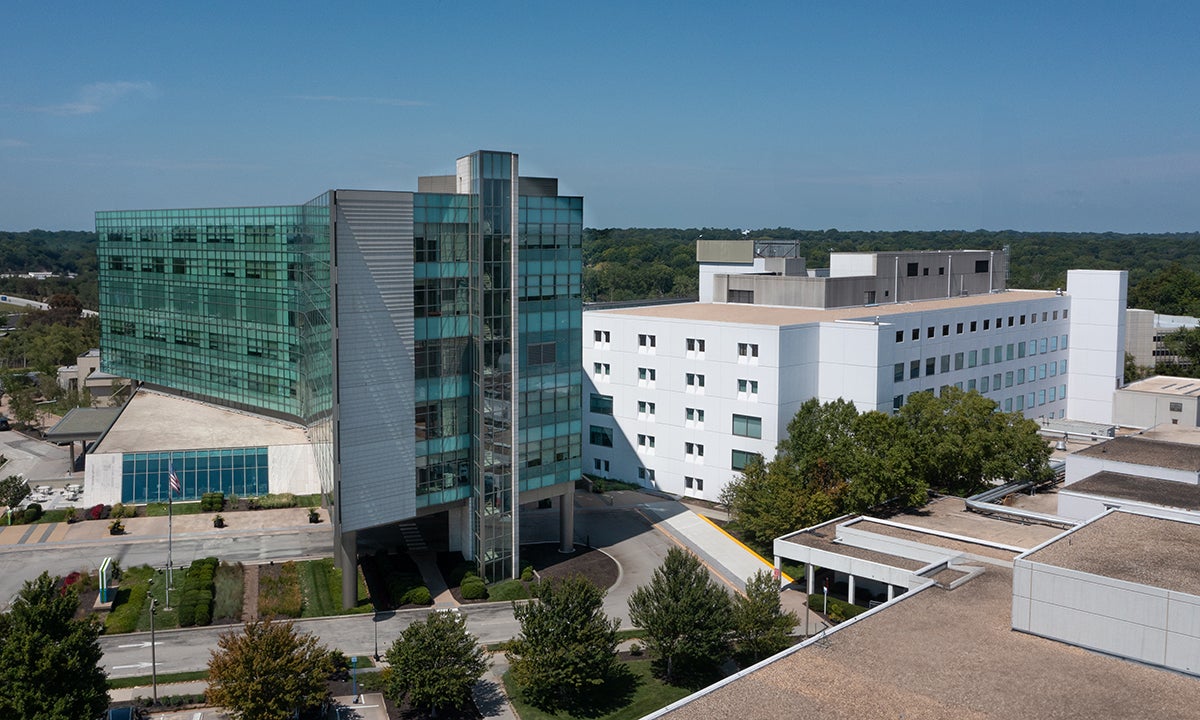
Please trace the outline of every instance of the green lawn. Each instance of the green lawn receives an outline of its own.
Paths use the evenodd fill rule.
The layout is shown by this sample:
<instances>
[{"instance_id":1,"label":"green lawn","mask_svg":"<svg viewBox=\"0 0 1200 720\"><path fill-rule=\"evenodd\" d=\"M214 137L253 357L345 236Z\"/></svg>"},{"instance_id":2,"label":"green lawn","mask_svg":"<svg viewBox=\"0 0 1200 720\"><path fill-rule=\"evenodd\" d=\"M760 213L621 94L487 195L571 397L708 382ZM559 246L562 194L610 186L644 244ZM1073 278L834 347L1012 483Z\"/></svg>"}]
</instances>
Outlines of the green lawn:
<instances>
[{"instance_id":1,"label":"green lawn","mask_svg":"<svg viewBox=\"0 0 1200 720\"><path fill-rule=\"evenodd\" d=\"M174 605L178 602L181 589L183 570L175 571L175 587L172 591L172 608L167 610L165 572L142 565L125 570L121 580L114 609L105 620L106 633L111 634L150 630L150 604L147 598L148 590L158 601L155 623L156 629L178 628L178 618Z\"/></svg>"},{"instance_id":2,"label":"green lawn","mask_svg":"<svg viewBox=\"0 0 1200 720\"><path fill-rule=\"evenodd\" d=\"M166 683L188 682L198 680L206 680L208 676L208 670L172 673L158 673L157 682L161 684ZM140 676L115 679L108 679L108 685L109 689L130 688L151 685L154 680L153 676Z\"/></svg>"},{"instance_id":3,"label":"green lawn","mask_svg":"<svg viewBox=\"0 0 1200 720\"><path fill-rule=\"evenodd\" d=\"M297 562L297 574L302 600L302 608L301 617L320 617L343 614L369 613L373 611L362 574L358 574L358 602L354 608L344 609L341 602L342 571L335 567L332 559Z\"/></svg>"},{"instance_id":4,"label":"green lawn","mask_svg":"<svg viewBox=\"0 0 1200 720\"><path fill-rule=\"evenodd\" d=\"M650 713L690 694L690 690L680 687L669 685L653 677L650 660L636 660L625 663L632 674L635 685L632 693L621 706L613 709L606 714L589 714L579 720L634 720ZM505 673L504 680L506 691L515 710L522 720L575 720L576 716L565 713L550 713L536 708L526 703L511 678L511 673Z\"/></svg>"}]
</instances>

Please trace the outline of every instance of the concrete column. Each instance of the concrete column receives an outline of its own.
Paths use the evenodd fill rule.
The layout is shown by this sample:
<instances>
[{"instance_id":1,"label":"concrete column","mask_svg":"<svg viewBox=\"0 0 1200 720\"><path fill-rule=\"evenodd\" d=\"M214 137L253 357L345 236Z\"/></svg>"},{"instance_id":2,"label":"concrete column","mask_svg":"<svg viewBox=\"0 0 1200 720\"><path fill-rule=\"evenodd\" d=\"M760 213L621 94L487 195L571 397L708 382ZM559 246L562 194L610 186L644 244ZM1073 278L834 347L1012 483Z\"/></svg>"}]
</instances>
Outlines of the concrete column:
<instances>
[{"instance_id":1,"label":"concrete column","mask_svg":"<svg viewBox=\"0 0 1200 720\"><path fill-rule=\"evenodd\" d=\"M813 594L815 589L815 567L809 562L806 566L806 593L809 595Z\"/></svg>"},{"instance_id":2,"label":"concrete column","mask_svg":"<svg viewBox=\"0 0 1200 720\"><path fill-rule=\"evenodd\" d=\"M894 586L889 583L887 586L887 602L893 600L894 596Z\"/></svg>"},{"instance_id":3,"label":"concrete column","mask_svg":"<svg viewBox=\"0 0 1200 720\"><path fill-rule=\"evenodd\" d=\"M560 544L559 553L574 553L573 543L574 523L574 483L565 483L565 492L558 498L559 504L559 524Z\"/></svg>"},{"instance_id":4,"label":"concrete column","mask_svg":"<svg viewBox=\"0 0 1200 720\"><path fill-rule=\"evenodd\" d=\"M357 549L356 532L342 532L335 543L335 562L338 568L342 570L342 595L343 607L353 607L357 605L358 597L357 576Z\"/></svg>"},{"instance_id":5,"label":"concrete column","mask_svg":"<svg viewBox=\"0 0 1200 720\"><path fill-rule=\"evenodd\" d=\"M775 554L774 559L774 577L777 583L781 588L783 587L781 563L781 557Z\"/></svg>"},{"instance_id":6,"label":"concrete column","mask_svg":"<svg viewBox=\"0 0 1200 720\"><path fill-rule=\"evenodd\" d=\"M853 605L855 602L855 578L852 574L848 574L848 602Z\"/></svg>"}]
</instances>

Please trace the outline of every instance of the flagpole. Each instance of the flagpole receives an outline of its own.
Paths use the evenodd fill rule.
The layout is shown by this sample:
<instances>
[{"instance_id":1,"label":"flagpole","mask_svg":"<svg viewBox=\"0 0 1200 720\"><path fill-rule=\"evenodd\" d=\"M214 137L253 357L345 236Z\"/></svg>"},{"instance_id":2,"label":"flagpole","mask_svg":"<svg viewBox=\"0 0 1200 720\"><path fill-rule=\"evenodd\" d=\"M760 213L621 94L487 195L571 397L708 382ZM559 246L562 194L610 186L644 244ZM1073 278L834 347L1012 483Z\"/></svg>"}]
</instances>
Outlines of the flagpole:
<instances>
[{"instance_id":1,"label":"flagpole","mask_svg":"<svg viewBox=\"0 0 1200 720\"><path fill-rule=\"evenodd\" d=\"M167 566L166 591L166 609L170 611L170 590L172 585L173 575L172 542L172 526L173 518L172 514L173 496L173 492L169 487L168 500L168 543Z\"/></svg>"}]
</instances>

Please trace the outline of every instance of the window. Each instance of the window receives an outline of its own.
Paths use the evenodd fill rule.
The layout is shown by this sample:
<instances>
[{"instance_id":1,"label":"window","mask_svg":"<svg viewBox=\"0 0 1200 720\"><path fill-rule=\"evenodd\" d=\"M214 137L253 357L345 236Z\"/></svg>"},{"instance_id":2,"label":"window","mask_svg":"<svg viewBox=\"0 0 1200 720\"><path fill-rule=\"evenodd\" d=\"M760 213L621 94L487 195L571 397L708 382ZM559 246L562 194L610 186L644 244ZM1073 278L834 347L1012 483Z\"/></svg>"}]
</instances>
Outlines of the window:
<instances>
[{"instance_id":1,"label":"window","mask_svg":"<svg viewBox=\"0 0 1200 720\"><path fill-rule=\"evenodd\" d=\"M703 424L705 413L703 409L691 408L690 407L685 409L685 414L686 422L690 424Z\"/></svg>"},{"instance_id":2,"label":"window","mask_svg":"<svg viewBox=\"0 0 1200 720\"><path fill-rule=\"evenodd\" d=\"M612 429L605 427L592 425L589 430L590 444L603 447L613 447L613 440L614 434Z\"/></svg>"},{"instance_id":3,"label":"window","mask_svg":"<svg viewBox=\"0 0 1200 720\"><path fill-rule=\"evenodd\" d=\"M639 450L652 450L655 446L655 438L656 437L644 434L637 434L637 443Z\"/></svg>"},{"instance_id":4,"label":"window","mask_svg":"<svg viewBox=\"0 0 1200 720\"><path fill-rule=\"evenodd\" d=\"M949 335L949 330L950 326L947 324L942 325L942 330L941 335L944 337Z\"/></svg>"},{"instance_id":5,"label":"window","mask_svg":"<svg viewBox=\"0 0 1200 720\"><path fill-rule=\"evenodd\" d=\"M918 263L912 262L907 263L906 269L906 273L907 277L916 277L918 274Z\"/></svg>"},{"instance_id":6,"label":"window","mask_svg":"<svg viewBox=\"0 0 1200 720\"><path fill-rule=\"evenodd\" d=\"M1067 360L1063 360L1059 361L1058 366L1059 364L1059 373L1065 375L1067 371Z\"/></svg>"},{"instance_id":7,"label":"window","mask_svg":"<svg viewBox=\"0 0 1200 720\"><path fill-rule=\"evenodd\" d=\"M1058 366L1058 362L1049 362L1048 365L1048 375L1051 377L1055 377L1057 374Z\"/></svg>"},{"instance_id":8,"label":"window","mask_svg":"<svg viewBox=\"0 0 1200 720\"><path fill-rule=\"evenodd\" d=\"M1047 376L1047 364L1041 364L1038 368L1038 379L1045 379Z\"/></svg>"},{"instance_id":9,"label":"window","mask_svg":"<svg viewBox=\"0 0 1200 720\"><path fill-rule=\"evenodd\" d=\"M1023 411L1025 407L1025 395L1019 395L1015 397L1016 411Z\"/></svg>"},{"instance_id":10,"label":"window","mask_svg":"<svg viewBox=\"0 0 1200 720\"><path fill-rule=\"evenodd\" d=\"M983 329L986 331L990 329L990 322L989 318L984 320Z\"/></svg>"},{"instance_id":11,"label":"window","mask_svg":"<svg viewBox=\"0 0 1200 720\"><path fill-rule=\"evenodd\" d=\"M1051 336L1049 340L1050 342L1050 351L1057 351L1059 342L1058 336Z\"/></svg>"},{"instance_id":12,"label":"window","mask_svg":"<svg viewBox=\"0 0 1200 720\"><path fill-rule=\"evenodd\" d=\"M975 368L978 364L978 351L974 350L968 351L968 368Z\"/></svg>"},{"instance_id":13,"label":"window","mask_svg":"<svg viewBox=\"0 0 1200 720\"><path fill-rule=\"evenodd\" d=\"M990 377L986 375L981 378L980 385L980 393L986 393L990 391Z\"/></svg>"},{"instance_id":14,"label":"window","mask_svg":"<svg viewBox=\"0 0 1200 720\"><path fill-rule=\"evenodd\" d=\"M927 327L926 338L933 338L935 335L935 328L932 326Z\"/></svg>"},{"instance_id":15,"label":"window","mask_svg":"<svg viewBox=\"0 0 1200 720\"><path fill-rule=\"evenodd\" d=\"M911 331L911 340L916 341L920 339L920 332L919 328L913 328Z\"/></svg>"},{"instance_id":16,"label":"window","mask_svg":"<svg viewBox=\"0 0 1200 720\"><path fill-rule=\"evenodd\" d=\"M1038 405L1041 406L1046 403L1046 390L1038 390Z\"/></svg>"},{"instance_id":17,"label":"window","mask_svg":"<svg viewBox=\"0 0 1200 720\"><path fill-rule=\"evenodd\" d=\"M685 442L685 456L693 459L705 456L704 455L704 446L705 445L691 442Z\"/></svg>"},{"instance_id":18,"label":"window","mask_svg":"<svg viewBox=\"0 0 1200 720\"><path fill-rule=\"evenodd\" d=\"M956 324L956 334L962 334L964 326L961 322Z\"/></svg>"},{"instance_id":19,"label":"window","mask_svg":"<svg viewBox=\"0 0 1200 720\"><path fill-rule=\"evenodd\" d=\"M609 363L593 363L593 373L594 379L606 381L610 378L611 372L611 367Z\"/></svg>"},{"instance_id":20,"label":"window","mask_svg":"<svg viewBox=\"0 0 1200 720\"><path fill-rule=\"evenodd\" d=\"M742 470L753 461L761 461L761 454L750 452L734 449L736 450L732 450L731 461L731 469L738 471Z\"/></svg>"},{"instance_id":21,"label":"window","mask_svg":"<svg viewBox=\"0 0 1200 720\"><path fill-rule=\"evenodd\" d=\"M1018 359L1026 357L1026 346L1023 342L1017 344L1017 355Z\"/></svg>"},{"instance_id":22,"label":"window","mask_svg":"<svg viewBox=\"0 0 1200 720\"><path fill-rule=\"evenodd\" d=\"M985 273L989 271L989 260L976 260L975 263L975 273Z\"/></svg>"},{"instance_id":23,"label":"window","mask_svg":"<svg viewBox=\"0 0 1200 720\"><path fill-rule=\"evenodd\" d=\"M986 365L990 364L991 360L991 348L983 348L982 353L981 364Z\"/></svg>"},{"instance_id":24,"label":"window","mask_svg":"<svg viewBox=\"0 0 1200 720\"><path fill-rule=\"evenodd\" d=\"M638 411L639 419L644 419L653 420L655 415L656 405L654 402L642 401L638 401Z\"/></svg>"},{"instance_id":25,"label":"window","mask_svg":"<svg viewBox=\"0 0 1200 720\"><path fill-rule=\"evenodd\" d=\"M737 436L756 438L762 438L761 418L757 417L733 414L732 430L733 434Z\"/></svg>"},{"instance_id":26,"label":"window","mask_svg":"<svg viewBox=\"0 0 1200 720\"><path fill-rule=\"evenodd\" d=\"M647 334L638 334L638 340L639 348L646 349L651 349L656 347L656 336Z\"/></svg>"},{"instance_id":27,"label":"window","mask_svg":"<svg viewBox=\"0 0 1200 720\"><path fill-rule=\"evenodd\" d=\"M685 484L685 488L690 490L703 491L703 479L687 476L684 477Z\"/></svg>"},{"instance_id":28,"label":"window","mask_svg":"<svg viewBox=\"0 0 1200 720\"><path fill-rule=\"evenodd\" d=\"M993 389L998 390L1001 388L1001 383L1002 375L999 373L997 373L992 376L992 385Z\"/></svg>"},{"instance_id":29,"label":"window","mask_svg":"<svg viewBox=\"0 0 1200 720\"><path fill-rule=\"evenodd\" d=\"M1006 371L1004 378L1004 387L1008 388L1013 386L1014 380L1014 371Z\"/></svg>"},{"instance_id":30,"label":"window","mask_svg":"<svg viewBox=\"0 0 1200 720\"><path fill-rule=\"evenodd\" d=\"M754 290L741 290L729 289L727 295L727 301L731 303L754 304Z\"/></svg>"},{"instance_id":31,"label":"window","mask_svg":"<svg viewBox=\"0 0 1200 720\"><path fill-rule=\"evenodd\" d=\"M755 396L758 392L758 380L753 380L739 379L737 382L738 391L739 395L748 395Z\"/></svg>"},{"instance_id":32,"label":"window","mask_svg":"<svg viewBox=\"0 0 1200 720\"><path fill-rule=\"evenodd\" d=\"M1051 386L1048 390L1048 401L1053 403L1056 399L1056 395L1057 389L1055 386Z\"/></svg>"},{"instance_id":33,"label":"window","mask_svg":"<svg viewBox=\"0 0 1200 720\"><path fill-rule=\"evenodd\" d=\"M1026 316L1023 314L1019 316L1019 325L1023 326L1024 325L1026 324Z\"/></svg>"},{"instance_id":34,"label":"window","mask_svg":"<svg viewBox=\"0 0 1200 720\"><path fill-rule=\"evenodd\" d=\"M893 411L897 411L903 406L904 395L898 395L893 397Z\"/></svg>"},{"instance_id":35,"label":"window","mask_svg":"<svg viewBox=\"0 0 1200 720\"><path fill-rule=\"evenodd\" d=\"M1062 312L1062 316L1064 320L1068 318L1068 316L1069 310L1065 309Z\"/></svg>"},{"instance_id":36,"label":"window","mask_svg":"<svg viewBox=\"0 0 1200 720\"><path fill-rule=\"evenodd\" d=\"M738 343L738 353L739 357L750 358L755 358L759 357L759 348L758 344L742 343Z\"/></svg>"},{"instance_id":37,"label":"window","mask_svg":"<svg viewBox=\"0 0 1200 720\"><path fill-rule=\"evenodd\" d=\"M925 375L928 376L935 374L936 366L936 358L930 357L925 360Z\"/></svg>"},{"instance_id":38,"label":"window","mask_svg":"<svg viewBox=\"0 0 1200 720\"><path fill-rule=\"evenodd\" d=\"M599 458L594 458L594 470L602 472L608 472L610 469L610 460L603 460Z\"/></svg>"},{"instance_id":39,"label":"window","mask_svg":"<svg viewBox=\"0 0 1200 720\"><path fill-rule=\"evenodd\" d=\"M705 339L690 338L686 338L686 350L690 353L705 353Z\"/></svg>"},{"instance_id":40,"label":"window","mask_svg":"<svg viewBox=\"0 0 1200 720\"><path fill-rule=\"evenodd\" d=\"M1013 412L1013 398L1010 397L1005 399L1004 404L1004 412Z\"/></svg>"},{"instance_id":41,"label":"window","mask_svg":"<svg viewBox=\"0 0 1200 720\"><path fill-rule=\"evenodd\" d=\"M1064 334L1061 337L1061 348L1066 350L1068 346L1067 344L1068 336ZM1065 313L1067 311L1064 311L1064 315Z\"/></svg>"},{"instance_id":42,"label":"window","mask_svg":"<svg viewBox=\"0 0 1200 720\"><path fill-rule=\"evenodd\" d=\"M968 392L977 390L977 380L973 378L968 380L967 387Z\"/></svg>"},{"instance_id":43,"label":"window","mask_svg":"<svg viewBox=\"0 0 1200 720\"><path fill-rule=\"evenodd\" d=\"M686 384L689 391L696 391L705 387L705 377L703 374L691 373L686 373Z\"/></svg>"},{"instance_id":44,"label":"window","mask_svg":"<svg viewBox=\"0 0 1200 720\"><path fill-rule=\"evenodd\" d=\"M606 344L610 343L611 337L610 331L604 330L595 330L593 334L594 336L594 342L597 344Z\"/></svg>"},{"instance_id":45,"label":"window","mask_svg":"<svg viewBox=\"0 0 1200 720\"><path fill-rule=\"evenodd\" d=\"M1026 370L1023 368L1021 368L1016 371L1017 375L1017 384L1024 384L1026 380Z\"/></svg>"},{"instance_id":46,"label":"window","mask_svg":"<svg viewBox=\"0 0 1200 720\"><path fill-rule=\"evenodd\" d=\"M590 396L590 411L593 413L609 415L613 414L613 396L592 393Z\"/></svg>"},{"instance_id":47,"label":"window","mask_svg":"<svg viewBox=\"0 0 1200 720\"><path fill-rule=\"evenodd\" d=\"M557 346L555 342L547 342L543 343L529 344L527 352L529 365L534 366L553 364L556 362L556 348Z\"/></svg>"},{"instance_id":48,"label":"window","mask_svg":"<svg viewBox=\"0 0 1200 720\"><path fill-rule=\"evenodd\" d=\"M939 372L944 373L949 372L950 368L950 360L951 356L948 354L940 356L940 367Z\"/></svg>"},{"instance_id":49,"label":"window","mask_svg":"<svg viewBox=\"0 0 1200 720\"><path fill-rule=\"evenodd\" d=\"M640 480L652 483L655 481L655 470L642 467L639 467L638 472L638 478Z\"/></svg>"},{"instance_id":50,"label":"window","mask_svg":"<svg viewBox=\"0 0 1200 720\"><path fill-rule=\"evenodd\" d=\"M904 380L904 363L896 363L894 366L894 381L898 382Z\"/></svg>"},{"instance_id":51,"label":"window","mask_svg":"<svg viewBox=\"0 0 1200 720\"><path fill-rule=\"evenodd\" d=\"M1008 316L1007 324L1010 328L1014 326L1014 316Z\"/></svg>"},{"instance_id":52,"label":"window","mask_svg":"<svg viewBox=\"0 0 1200 720\"><path fill-rule=\"evenodd\" d=\"M652 368L648 368L638 367L638 375L639 383L653 383L656 379L656 370Z\"/></svg>"},{"instance_id":53,"label":"window","mask_svg":"<svg viewBox=\"0 0 1200 720\"><path fill-rule=\"evenodd\" d=\"M970 324L970 332L972 332L973 333L977 331L977 322L975 321L971 321Z\"/></svg>"},{"instance_id":54,"label":"window","mask_svg":"<svg viewBox=\"0 0 1200 720\"><path fill-rule=\"evenodd\" d=\"M895 343L902 343L904 339L904 334L903 330L897 330L895 333Z\"/></svg>"},{"instance_id":55,"label":"window","mask_svg":"<svg viewBox=\"0 0 1200 720\"><path fill-rule=\"evenodd\" d=\"M914 379L920 376L920 360L911 360L909 364L909 375L910 379Z\"/></svg>"},{"instance_id":56,"label":"window","mask_svg":"<svg viewBox=\"0 0 1200 720\"><path fill-rule=\"evenodd\" d=\"M959 352L954 355L954 369L959 370L963 369L964 365L964 352Z\"/></svg>"}]
</instances>

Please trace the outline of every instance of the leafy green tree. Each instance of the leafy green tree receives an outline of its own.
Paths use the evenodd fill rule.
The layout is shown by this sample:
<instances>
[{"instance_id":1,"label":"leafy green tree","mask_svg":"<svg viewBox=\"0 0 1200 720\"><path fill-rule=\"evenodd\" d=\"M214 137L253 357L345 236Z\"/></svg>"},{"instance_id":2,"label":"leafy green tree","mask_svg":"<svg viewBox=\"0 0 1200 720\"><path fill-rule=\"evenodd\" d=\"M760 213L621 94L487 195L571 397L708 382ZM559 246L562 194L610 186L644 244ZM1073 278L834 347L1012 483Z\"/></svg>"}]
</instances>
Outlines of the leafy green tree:
<instances>
[{"instance_id":1,"label":"leafy green tree","mask_svg":"<svg viewBox=\"0 0 1200 720\"><path fill-rule=\"evenodd\" d=\"M1038 424L1019 413L998 413L996 403L976 393L947 387L937 396L929 392L914 393L900 410L899 417L908 426L920 464L916 469L925 479L928 486L951 494L968 495L985 489L992 480L1019 480L1046 481L1051 475L1048 464L1051 448L1038 434Z\"/></svg>"},{"instance_id":2,"label":"leafy green tree","mask_svg":"<svg viewBox=\"0 0 1200 720\"><path fill-rule=\"evenodd\" d=\"M1188 376L1194 376L1195 371L1200 370L1200 328L1181 328L1163 336L1163 345L1171 354L1179 358L1179 364Z\"/></svg>"},{"instance_id":3,"label":"leafy green tree","mask_svg":"<svg viewBox=\"0 0 1200 720\"><path fill-rule=\"evenodd\" d=\"M521 632L512 642L506 654L515 680L532 703L545 709L570 709L595 707L597 697L610 682L618 679L621 667L616 658L618 620L605 616L602 605L605 591L580 575L563 579L543 581L537 587L537 601L521 604L513 603L514 615L521 625Z\"/></svg>"},{"instance_id":4,"label":"leafy green tree","mask_svg":"<svg viewBox=\"0 0 1200 720\"><path fill-rule=\"evenodd\" d=\"M0 692L0 717L36 720L72 720L98 717L108 706L107 679L100 665L102 654L98 639L103 627L92 618L81 620L73 619L79 603L74 589L60 590L58 580L44 573L25 584L7 612L0 615L0 676L3 680Z\"/></svg>"},{"instance_id":5,"label":"leafy green tree","mask_svg":"<svg viewBox=\"0 0 1200 720\"><path fill-rule=\"evenodd\" d=\"M464 708L470 702L472 688L489 666L486 654L474 637L467 632L465 618L456 613L434 611L425 620L411 623L396 640L386 654L391 667L386 677L385 686L387 694L398 703L406 699L411 705L437 713L444 710Z\"/></svg>"},{"instance_id":6,"label":"leafy green tree","mask_svg":"<svg viewBox=\"0 0 1200 720\"><path fill-rule=\"evenodd\" d=\"M765 553L769 551L774 538L834 516L841 505L838 496L842 487L828 484L831 477L828 473L820 474L820 467L813 470L814 479L806 480L798 469L784 461L776 460L765 464L758 460L753 462L722 490L721 499L728 509L735 525L750 545Z\"/></svg>"},{"instance_id":7,"label":"leafy green tree","mask_svg":"<svg viewBox=\"0 0 1200 720\"><path fill-rule=\"evenodd\" d=\"M332 669L330 654L311 633L298 633L291 622L278 622L267 621L247 623L242 632L223 633L218 639L219 650L210 651L208 702L224 707L238 720L283 720L301 712L318 707L328 696L327 681Z\"/></svg>"},{"instance_id":8,"label":"leafy green tree","mask_svg":"<svg viewBox=\"0 0 1200 720\"><path fill-rule=\"evenodd\" d=\"M1124 382L1127 384L1132 383L1150 376L1151 368L1144 367L1136 365L1136 360L1133 354L1126 352L1124 359Z\"/></svg>"},{"instance_id":9,"label":"leafy green tree","mask_svg":"<svg viewBox=\"0 0 1200 720\"><path fill-rule=\"evenodd\" d=\"M710 575L696 557L677 547L672 547L663 562L654 572L648 584L637 587L629 598L629 613L632 624L644 631L648 648L655 654L655 669L665 680L672 681L687 677L705 677L729 656L732 625L730 596Z\"/></svg>"},{"instance_id":10,"label":"leafy green tree","mask_svg":"<svg viewBox=\"0 0 1200 720\"><path fill-rule=\"evenodd\" d=\"M799 621L795 613L782 611L779 593L779 583L769 571L764 570L755 574L746 584L746 594L735 596L733 602L733 637L740 658L744 664L757 662L790 646L790 633Z\"/></svg>"},{"instance_id":11,"label":"leafy green tree","mask_svg":"<svg viewBox=\"0 0 1200 720\"><path fill-rule=\"evenodd\" d=\"M30 489L27 482L22 478L16 475L9 475L0 481L0 505L4 505L11 508L15 507L31 493Z\"/></svg>"},{"instance_id":12,"label":"leafy green tree","mask_svg":"<svg viewBox=\"0 0 1200 720\"><path fill-rule=\"evenodd\" d=\"M22 387L11 393L9 401L9 408L15 420L26 426L32 426L37 418L37 409L33 388L27 387Z\"/></svg>"}]
</instances>

